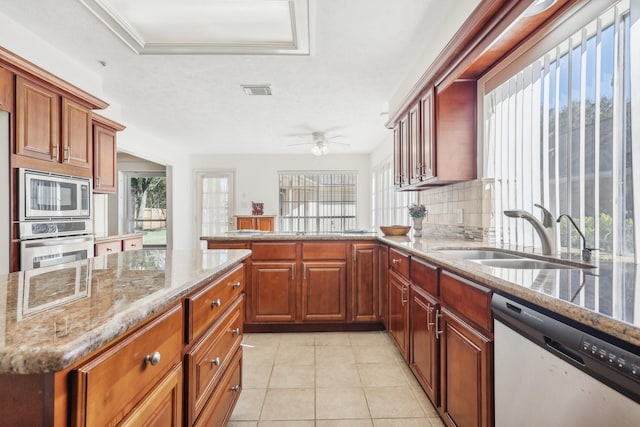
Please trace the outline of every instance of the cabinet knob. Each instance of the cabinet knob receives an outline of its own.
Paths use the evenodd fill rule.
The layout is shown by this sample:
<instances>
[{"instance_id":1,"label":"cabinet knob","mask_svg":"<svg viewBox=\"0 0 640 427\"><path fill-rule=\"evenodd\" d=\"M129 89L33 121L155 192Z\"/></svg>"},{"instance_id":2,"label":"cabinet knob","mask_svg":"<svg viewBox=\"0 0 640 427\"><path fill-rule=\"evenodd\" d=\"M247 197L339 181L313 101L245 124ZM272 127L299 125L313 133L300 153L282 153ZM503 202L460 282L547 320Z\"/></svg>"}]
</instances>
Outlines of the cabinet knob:
<instances>
[{"instance_id":1,"label":"cabinet knob","mask_svg":"<svg viewBox=\"0 0 640 427\"><path fill-rule=\"evenodd\" d=\"M220 298L217 299L211 302L211 308L218 307L222 306L221 305L221 301Z\"/></svg>"},{"instance_id":2,"label":"cabinet knob","mask_svg":"<svg viewBox=\"0 0 640 427\"><path fill-rule=\"evenodd\" d=\"M230 388L231 391L236 392L240 390L240 385L235 385Z\"/></svg>"},{"instance_id":3,"label":"cabinet knob","mask_svg":"<svg viewBox=\"0 0 640 427\"><path fill-rule=\"evenodd\" d=\"M215 357L217 358L211 360L211 367L215 366L219 366L221 362L219 357Z\"/></svg>"},{"instance_id":4,"label":"cabinet knob","mask_svg":"<svg viewBox=\"0 0 640 427\"><path fill-rule=\"evenodd\" d=\"M394 264L398 264L400 263L400 259L392 259L392 263Z\"/></svg>"},{"instance_id":5,"label":"cabinet knob","mask_svg":"<svg viewBox=\"0 0 640 427\"><path fill-rule=\"evenodd\" d=\"M241 282L239 281L233 284L233 288L240 288L241 286Z\"/></svg>"},{"instance_id":6,"label":"cabinet knob","mask_svg":"<svg viewBox=\"0 0 640 427\"><path fill-rule=\"evenodd\" d=\"M108 247L106 248L106 252L112 252L112 248Z\"/></svg>"},{"instance_id":7,"label":"cabinet knob","mask_svg":"<svg viewBox=\"0 0 640 427\"><path fill-rule=\"evenodd\" d=\"M155 351L153 354L145 356L145 362L149 363L153 366L157 366L161 359L161 355L160 352Z\"/></svg>"},{"instance_id":8,"label":"cabinet knob","mask_svg":"<svg viewBox=\"0 0 640 427\"><path fill-rule=\"evenodd\" d=\"M231 331L233 335L240 335L240 328L236 328Z\"/></svg>"}]
</instances>

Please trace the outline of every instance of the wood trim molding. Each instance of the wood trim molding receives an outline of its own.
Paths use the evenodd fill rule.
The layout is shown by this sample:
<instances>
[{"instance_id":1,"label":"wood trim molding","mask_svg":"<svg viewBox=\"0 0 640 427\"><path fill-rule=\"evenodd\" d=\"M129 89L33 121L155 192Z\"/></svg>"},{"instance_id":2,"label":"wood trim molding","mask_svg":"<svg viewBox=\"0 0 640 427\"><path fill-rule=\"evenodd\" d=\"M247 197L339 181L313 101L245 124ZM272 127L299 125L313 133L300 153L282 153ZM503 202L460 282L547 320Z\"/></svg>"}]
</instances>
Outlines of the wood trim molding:
<instances>
[{"instance_id":1,"label":"wood trim molding","mask_svg":"<svg viewBox=\"0 0 640 427\"><path fill-rule=\"evenodd\" d=\"M0 46L0 66L8 66L15 72L19 74L25 74L25 76L39 79L89 104L92 109L105 109L109 104L72 84L54 75L38 66Z\"/></svg>"},{"instance_id":2,"label":"wood trim molding","mask_svg":"<svg viewBox=\"0 0 640 427\"><path fill-rule=\"evenodd\" d=\"M92 112L92 120L113 129L116 131L121 131L123 130L127 127L125 126L105 117L94 112Z\"/></svg>"}]
</instances>

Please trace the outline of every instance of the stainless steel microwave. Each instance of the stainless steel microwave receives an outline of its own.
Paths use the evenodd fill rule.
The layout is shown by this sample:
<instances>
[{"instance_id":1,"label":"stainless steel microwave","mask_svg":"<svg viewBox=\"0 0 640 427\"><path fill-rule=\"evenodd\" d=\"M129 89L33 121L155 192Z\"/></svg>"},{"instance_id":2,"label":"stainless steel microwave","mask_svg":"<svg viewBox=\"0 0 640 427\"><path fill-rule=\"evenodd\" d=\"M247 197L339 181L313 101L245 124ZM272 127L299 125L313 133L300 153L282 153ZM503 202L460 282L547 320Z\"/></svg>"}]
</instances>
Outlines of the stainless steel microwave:
<instances>
[{"instance_id":1,"label":"stainless steel microwave","mask_svg":"<svg viewBox=\"0 0 640 427\"><path fill-rule=\"evenodd\" d=\"M92 183L90 179L29 170L19 168L19 221L27 221L57 218L79 218L86 219L91 218L91 201Z\"/></svg>"}]
</instances>

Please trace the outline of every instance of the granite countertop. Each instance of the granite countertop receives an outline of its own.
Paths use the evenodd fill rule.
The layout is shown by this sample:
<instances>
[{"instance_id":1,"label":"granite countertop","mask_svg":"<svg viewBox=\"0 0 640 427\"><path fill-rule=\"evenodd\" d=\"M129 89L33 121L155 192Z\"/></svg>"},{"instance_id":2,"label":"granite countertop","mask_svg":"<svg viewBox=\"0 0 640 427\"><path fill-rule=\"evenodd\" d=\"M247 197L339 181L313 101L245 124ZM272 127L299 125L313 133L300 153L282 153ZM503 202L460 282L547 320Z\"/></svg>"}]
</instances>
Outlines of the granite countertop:
<instances>
[{"instance_id":1,"label":"granite countertop","mask_svg":"<svg viewBox=\"0 0 640 427\"><path fill-rule=\"evenodd\" d=\"M108 255L60 265L0 276L0 373L23 374L55 372L62 370L122 335L146 319L177 302L204 282L222 274L250 256L251 252L246 250L172 251L143 249Z\"/></svg>"},{"instance_id":2,"label":"granite countertop","mask_svg":"<svg viewBox=\"0 0 640 427\"><path fill-rule=\"evenodd\" d=\"M379 233L352 234L348 233L324 234L266 233L231 233L223 235L202 237L201 240L218 241L241 240L247 241L278 240L377 240L482 284L501 294L513 296L542 307L550 311L636 346L640 346L640 267L630 262L601 260L597 258L591 263L594 269L539 269L531 270L495 268L440 252L444 249L462 249L485 248L523 252L532 257L547 258L538 253L515 247L456 239L446 239L426 236L414 239L411 232L405 236L385 236ZM573 262L583 263L578 259L564 255L552 258L560 263Z\"/></svg>"}]
</instances>

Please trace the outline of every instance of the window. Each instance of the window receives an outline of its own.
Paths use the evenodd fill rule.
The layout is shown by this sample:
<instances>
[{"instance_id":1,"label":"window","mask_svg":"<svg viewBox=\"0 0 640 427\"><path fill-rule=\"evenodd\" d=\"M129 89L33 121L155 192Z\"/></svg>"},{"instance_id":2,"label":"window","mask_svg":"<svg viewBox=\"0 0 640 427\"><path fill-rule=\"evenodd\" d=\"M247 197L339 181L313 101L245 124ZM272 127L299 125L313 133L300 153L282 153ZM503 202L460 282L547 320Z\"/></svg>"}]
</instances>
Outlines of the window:
<instances>
[{"instance_id":1,"label":"window","mask_svg":"<svg viewBox=\"0 0 640 427\"><path fill-rule=\"evenodd\" d=\"M372 225L374 230L377 230L380 225L410 225L410 218L408 212L408 206L417 201L417 192L401 192L395 191L392 159L388 159L372 170Z\"/></svg>"},{"instance_id":2,"label":"window","mask_svg":"<svg viewBox=\"0 0 640 427\"><path fill-rule=\"evenodd\" d=\"M357 172L279 172L279 192L280 232L340 232L356 228Z\"/></svg>"},{"instance_id":3,"label":"window","mask_svg":"<svg viewBox=\"0 0 640 427\"><path fill-rule=\"evenodd\" d=\"M142 173L128 172L124 174L126 181L126 229L128 233L143 232L143 246L148 247L166 247L166 215L167 211L166 200L166 177L165 173L146 172Z\"/></svg>"},{"instance_id":4,"label":"window","mask_svg":"<svg viewBox=\"0 0 640 427\"><path fill-rule=\"evenodd\" d=\"M203 171L196 173L197 187L198 215L200 236L211 236L226 233L229 229L229 225L232 220L233 210L233 195L234 173L229 171Z\"/></svg>"},{"instance_id":5,"label":"window","mask_svg":"<svg viewBox=\"0 0 640 427\"><path fill-rule=\"evenodd\" d=\"M496 237L504 242L532 247L539 243L531 227L520 220L509 219L500 214L506 209L521 208L534 212L533 203L541 203L556 215L567 212L577 221L587 240L587 246L597 248L603 253L614 255L634 255L633 225L634 212L632 168L629 1L622 1L584 22L588 23L564 38L555 37L554 46L548 46L548 40L543 40L515 60L516 70L508 58L503 68L484 79L484 157L485 177L495 177L495 205ZM562 248L581 247L581 239L569 223L563 220L557 229ZM542 55L534 53L543 46Z\"/></svg>"}]
</instances>

